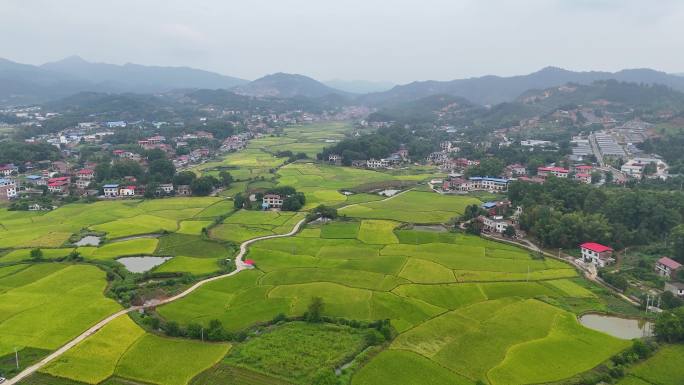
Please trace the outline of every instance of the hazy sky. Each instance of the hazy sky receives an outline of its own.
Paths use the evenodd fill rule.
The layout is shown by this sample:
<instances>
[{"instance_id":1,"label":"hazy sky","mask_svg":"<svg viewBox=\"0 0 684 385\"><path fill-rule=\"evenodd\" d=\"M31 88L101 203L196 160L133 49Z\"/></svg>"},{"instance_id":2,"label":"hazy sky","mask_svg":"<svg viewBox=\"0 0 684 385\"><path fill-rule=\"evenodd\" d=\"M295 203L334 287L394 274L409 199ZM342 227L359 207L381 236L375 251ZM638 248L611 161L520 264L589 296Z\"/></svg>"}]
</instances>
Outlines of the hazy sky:
<instances>
[{"instance_id":1,"label":"hazy sky","mask_svg":"<svg viewBox=\"0 0 684 385\"><path fill-rule=\"evenodd\" d=\"M37 64L76 54L90 61L191 66L249 79L275 72L301 73L323 80L336 78L378 80L398 82L432 79L442 80L490 74L508 75L529 73L549 65L576 70L616 70L624 68L650 67L670 72L684 72L684 1L676 0L348 0L0 0L0 56L16 61Z\"/></svg>"}]
</instances>

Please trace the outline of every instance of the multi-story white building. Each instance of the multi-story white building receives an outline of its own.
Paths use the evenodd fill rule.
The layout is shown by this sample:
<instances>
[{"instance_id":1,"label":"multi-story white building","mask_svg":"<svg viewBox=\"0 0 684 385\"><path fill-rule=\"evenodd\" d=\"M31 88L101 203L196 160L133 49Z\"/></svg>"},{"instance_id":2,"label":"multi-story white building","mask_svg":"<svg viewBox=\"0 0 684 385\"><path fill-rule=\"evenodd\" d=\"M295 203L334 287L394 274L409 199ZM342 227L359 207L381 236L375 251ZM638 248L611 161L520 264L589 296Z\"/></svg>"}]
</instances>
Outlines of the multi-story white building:
<instances>
[{"instance_id":1,"label":"multi-story white building","mask_svg":"<svg viewBox=\"0 0 684 385\"><path fill-rule=\"evenodd\" d=\"M16 182L11 179L0 178L0 201L5 200L9 200L17 197L17 189Z\"/></svg>"},{"instance_id":2,"label":"multi-story white building","mask_svg":"<svg viewBox=\"0 0 684 385\"><path fill-rule=\"evenodd\" d=\"M283 204L283 197L277 194L265 194L262 201L262 205L264 209L277 208L282 208Z\"/></svg>"},{"instance_id":3,"label":"multi-story white building","mask_svg":"<svg viewBox=\"0 0 684 385\"><path fill-rule=\"evenodd\" d=\"M107 184L103 186L104 197L118 197L119 193L119 185L117 184Z\"/></svg>"},{"instance_id":4,"label":"multi-story white building","mask_svg":"<svg viewBox=\"0 0 684 385\"><path fill-rule=\"evenodd\" d=\"M614 258L612 258L613 249L607 246L597 243L592 242L588 242L580 245L582 258L585 262L589 262L599 267L603 267L614 262Z\"/></svg>"}]
</instances>

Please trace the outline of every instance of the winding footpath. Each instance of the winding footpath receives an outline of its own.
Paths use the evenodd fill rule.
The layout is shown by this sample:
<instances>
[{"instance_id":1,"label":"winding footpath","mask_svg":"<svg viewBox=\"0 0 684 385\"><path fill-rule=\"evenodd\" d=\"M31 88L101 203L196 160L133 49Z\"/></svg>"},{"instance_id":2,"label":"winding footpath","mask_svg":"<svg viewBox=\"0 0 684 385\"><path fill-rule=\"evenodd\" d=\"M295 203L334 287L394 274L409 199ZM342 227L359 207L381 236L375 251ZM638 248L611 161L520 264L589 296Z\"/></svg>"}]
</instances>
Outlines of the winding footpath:
<instances>
[{"instance_id":1,"label":"winding footpath","mask_svg":"<svg viewBox=\"0 0 684 385\"><path fill-rule=\"evenodd\" d=\"M295 225L291 231L285 234L278 234L259 237L248 240L241 244L239 252L235 258L236 269L229 273L212 277L198 282L184 291L176 295L160 301L152 301L140 306L135 306L123 309L109 316L96 324L49 355L38 362L28 367L12 378L3 383L3 385L13 385L33 374L87 338L92 335L117 318L130 312L148 308L155 307L170 303L187 296L203 285L210 282L235 275L244 270L252 268L243 262L243 258L247 251L249 245L255 242L268 239L284 237L289 237L295 235L306 221L306 219L302 219Z\"/></svg>"}]
</instances>

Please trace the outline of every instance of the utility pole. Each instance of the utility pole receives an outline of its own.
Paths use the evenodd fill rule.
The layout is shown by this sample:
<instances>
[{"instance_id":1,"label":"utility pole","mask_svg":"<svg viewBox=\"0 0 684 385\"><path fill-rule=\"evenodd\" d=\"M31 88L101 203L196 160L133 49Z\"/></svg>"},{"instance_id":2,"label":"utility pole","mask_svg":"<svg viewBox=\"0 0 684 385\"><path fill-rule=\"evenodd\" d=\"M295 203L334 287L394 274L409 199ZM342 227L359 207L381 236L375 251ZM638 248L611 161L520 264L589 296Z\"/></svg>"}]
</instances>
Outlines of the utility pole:
<instances>
[{"instance_id":1,"label":"utility pole","mask_svg":"<svg viewBox=\"0 0 684 385\"><path fill-rule=\"evenodd\" d=\"M203 326L201 329L201 341L204 342L203 331Z\"/></svg>"},{"instance_id":2,"label":"utility pole","mask_svg":"<svg viewBox=\"0 0 684 385\"><path fill-rule=\"evenodd\" d=\"M15 359L17 371L19 369L19 365L18 352L16 347L14 348L15 354Z\"/></svg>"}]
</instances>

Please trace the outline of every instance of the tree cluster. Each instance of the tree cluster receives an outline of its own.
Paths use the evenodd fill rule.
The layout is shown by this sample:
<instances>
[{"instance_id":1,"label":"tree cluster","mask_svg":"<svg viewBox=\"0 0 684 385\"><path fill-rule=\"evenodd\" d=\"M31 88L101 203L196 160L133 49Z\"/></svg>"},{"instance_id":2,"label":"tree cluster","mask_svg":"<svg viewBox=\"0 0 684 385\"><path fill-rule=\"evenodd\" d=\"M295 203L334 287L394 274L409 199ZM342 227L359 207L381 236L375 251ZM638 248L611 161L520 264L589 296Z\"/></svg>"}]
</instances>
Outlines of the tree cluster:
<instances>
[{"instance_id":1,"label":"tree cluster","mask_svg":"<svg viewBox=\"0 0 684 385\"><path fill-rule=\"evenodd\" d=\"M550 177L544 185L521 182L513 182L509 188L509 197L513 204L525 208L520 220L521 227L537 238L546 247L576 247L578 243L589 241L608 243L617 248L634 245L642 245L657 241L666 241L669 235L672 243L684 245L684 229L676 228L684 217L684 194L680 192L665 192L640 189L598 188L566 179Z\"/></svg>"}]
</instances>

